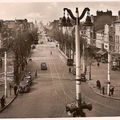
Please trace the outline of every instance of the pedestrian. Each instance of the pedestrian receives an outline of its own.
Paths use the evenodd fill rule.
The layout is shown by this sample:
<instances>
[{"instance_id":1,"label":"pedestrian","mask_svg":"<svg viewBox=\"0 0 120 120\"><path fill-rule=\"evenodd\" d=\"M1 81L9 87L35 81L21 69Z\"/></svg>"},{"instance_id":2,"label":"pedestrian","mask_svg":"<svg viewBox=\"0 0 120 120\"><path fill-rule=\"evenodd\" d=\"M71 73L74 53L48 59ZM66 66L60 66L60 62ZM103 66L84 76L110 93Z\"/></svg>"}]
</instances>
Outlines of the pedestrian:
<instances>
[{"instance_id":1,"label":"pedestrian","mask_svg":"<svg viewBox=\"0 0 120 120\"><path fill-rule=\"evenodd\" d=\"M100 89L101 89L101 84L99 80L97 80L96 83L97 88Z\"/></svg>"},{"instance_id":2,"label":"pedestrian","mask_svg":"<svg viewBox=\"0 0 120 120\"><path fill-rule=\"evenodd\" d=\"M32 60L30 57L29 59L30 63Z\"/></svg>"},{"instance_id":3,"label":"pedestrian","mask_svg":"<svg viewBox=\"0 0 120 120\"><path fill-rule=\"evenodd\" d=\"M100 65L99 61L97 64L98 68Z\"/></svg>"},{"instance_id":4,"label":"pedestrian","mask_svg":"<svg viewBox=\"0 0 120 120\"><path fill-rule=\"evenodd\" d=\"M85 65L85 72L84 72L86 76L87 71L87 67Z\"/></svg>"},{"instance_id":5,"label":"pedestrian","mask_svg":"<svg viewBox=\"0 0 120 120\"><path fill-rule=\"evenodd\" d=\"M52 51L50 53L52 56Z\"/></svg>"},{"instance_id":6,"label":"pedestrian","mask_svg":"<svg viewBox=\"0 0 120 120\"><path fill-rule=\"evenodd\" d=\"M105 92L105 87L103 85L102 89L102 93L104 96Z\"/></svg>"},{"instance_id":7,"label":"pedestrian","mask_svg":"<svg viewBox=\"0 0 120 120\"><path fill-rule=\"evenodd\" d=\"M15 97L17 94L17 90L18 88L16 84L14 87L14 93Z\"/></svg>"},{"instance_id":8,"label":"pedestrian","mask_svg":"<svg viewBox=\"0 0 120 120\"><path fill-rule=\"evenodd\" d=\"M4 94L1 99L1 108L5 107L5 103L6 103Z\"/></svg>"},{"instance_id":9,"label":"pedestrian","mask_svg":"<svg viewBox=\"0 0 120 120\"><path fill-rule=\"evenodd\" d=\"M113 95L114 93L114 88L113 86L110 90L110 95Z\"/></svg>"},{"instance_id":10,"label":"pedestrian","mask_svg":"<svg viewBox=\"0 0 120 120\"><path fill-rule=\"evenodd\" d=\"M27 73L30 75L31 75L31 72Z\"/></svg>"},{"instance_id":11,"label":"pedestrian","mask_svg":"<svg viewBox=\"0 0 120 120\"><path fill-rule=\"evenodd\" d=\"M71 68L69 66L69 74L71 72Z\"/></svg>"},{"instance_id":12,"label":"pedestrian","mask_svg":"<svg viewBox=\"0 0 120 120\"><path fill-rule=\"evenodd\" d=\"M37 69L35 72L35 79L37 76Z\"/></svg>"},{"instance_id":13,"label":"pedestrian","mask_svg":"<svg viewBox=\"0 0 120 120\"><path fill-rule=\"evenodd\" d=\"M9 84L10 96L11 94L12 86L10 82Z\"/></svg>"}]
</instances>

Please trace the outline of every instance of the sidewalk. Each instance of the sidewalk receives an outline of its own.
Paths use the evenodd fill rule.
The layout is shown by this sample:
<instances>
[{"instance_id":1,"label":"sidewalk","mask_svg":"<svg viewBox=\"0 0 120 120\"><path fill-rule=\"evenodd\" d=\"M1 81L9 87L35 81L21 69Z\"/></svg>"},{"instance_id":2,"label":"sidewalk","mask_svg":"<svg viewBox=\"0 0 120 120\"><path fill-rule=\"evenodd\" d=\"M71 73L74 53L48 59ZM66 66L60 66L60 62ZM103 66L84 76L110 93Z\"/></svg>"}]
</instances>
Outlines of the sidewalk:
<instances>
[{"instance_id":1,"label":"sidewalk","mask_svg":"<svg viewBox=\"0 0 120 120\"><path fill-rule=\"evenodd\" d=\"M14 88L11 88L11 94L10 91L9 84L7 84L7 97L5 99L5 107L1 108L1 102L0 105L0 113L5 109L14 101L17 96L14 95ZM0 67L0 100L4 94L5 90L4 92L5 89L4 86L5 88L4 83L4 62L3 60L3 65L1 69ZM21 74L23 74L22 76L23 78L24 74L28 73L30 68L30 63L31 65L30 61L28 65L27 64L27 69ZM7 71L10 72L11 70L9 66L7 66ZM32 70L30 70L32 73L33 74ZM10 81L6 82L9 83L9 82Z\"/></svg>"},{"instance_id":2,"label":"sidewalk","mask_svg":"<svg viewBox=\"0 0 120 120\"><path fill-rule=\"evenodd\" d=\"M114 91L113 95L109 96L107 94L107 81L108 83L107 78L107 63L100 63L100 66L98 67L96 62L95 61L92 65L91 69L91 73L92 77L91 75L92 80L87 80L87 82L86 82L92 89L95 93L103 97L109 98L112 99L120 100L120 82L119 78L120 79L119 77L120 71L111 71L111 87L114 86ZM96 81L99 80L101 84L101 88L102 87L104 86L105 90L104 91L104 96L102 90L98 89L96 86ZM58 49L63 56L67 59L66 55L61 51L59 50L61 49ZM88 72L87 70L87 75L85 76L88 76ZM88 67L87 68L88 70Z\"/></svg>"},{"instance_id":3,"label":"sidewalk","mask_svg":"<svg viewBox=\"0 0 120 120\"><path fill-rule=\"evenodd\" d=\"M17 96L14 95L14 91L12 87L11 91L11 95L10 93L10 89L8 87L7 92L7 97L5 99L5 103L6 101L5 106L6 107L1 108L1 102L0 105L0 112L1 112L5 109L14 101ZM4 84L1 84L0 87L0 100L1 98L4 94Z\"/></svg>"},{"instance_id":4,"label":"sidewalk","mask_svg":"<svg viewBox=\"0 0 120 120\"><path fill-rule=\"evenodd\" d=\"M1 102L0 105L0 112L1 112L11 104L17 96L14 95L13 87L11 90L11 95L10 93L10 89L8 84L7 87L7 97L5 99L5 103L6 101L5 106L4 108L1 108ZM4 58L1 59L3 59L3 63L1 68L0 66L0 100L4 94L4 88L5 90L4 85ZM7 72L11 72L12 68L11 67L11 60L6 61L8 62L7 71Z\"/></svg>"},{"instance_id":5,"label":"sidewalk","mask_svg":"<svg viewBox=\"0 0 120 120\"><path fill-rule=\"evenodd\" d=\"M92 89L95 93L104 97L110 98L113 99L120 100L120 82L119 77L120 71L111 71L111 82L110 86L113 87L114 87L114 91L113 95L109 96L107 94L107 81L108 83L107 78L107 63L100 63L100 66L98 67L96 62L94 63L93 63L91 72L92 78L91 76L92 80L88 80L87 82ZM104 96L102 90L103 89L98 89L96 85L96 81L99 80L101 84L101 88L103 87L105 88L104 93L105 91Z\"/></svg>"}]
</instances>

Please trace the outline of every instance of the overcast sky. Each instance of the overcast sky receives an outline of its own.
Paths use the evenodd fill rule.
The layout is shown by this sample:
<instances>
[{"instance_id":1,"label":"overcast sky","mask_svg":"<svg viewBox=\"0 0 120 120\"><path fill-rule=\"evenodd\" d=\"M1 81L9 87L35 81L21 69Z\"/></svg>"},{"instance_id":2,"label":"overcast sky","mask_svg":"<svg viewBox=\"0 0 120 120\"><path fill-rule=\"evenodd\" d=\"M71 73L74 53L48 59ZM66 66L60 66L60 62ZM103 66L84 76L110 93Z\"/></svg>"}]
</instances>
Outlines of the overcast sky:
<instances>
[{"instance_id":1,"label":"overcast sky","mask_svg":"<svg viewBox=\"0 0 120 120\"><path fill-rule=\"evenodd\" d=\"M119 10L120 10L120 2L63 2L44 2L46 3L41 2L35 3L37 2L32 3L34 2L23 3L19 2L21 3L0 3L0 19L7 19L11 20L16 18L17 19L22 19L26 18L30 21L36 21L34 20L46 22L56 19L58 19L63 16L63 8L65 7L70 8L75 14L75 8L78 7L79 9L80 15L81 13L85 7L89 7L91 11L90 13L94 15L96 15L96 11L99 10L107 11L107 9L110 10L112 10L113 14L113 15L117 15Z\"/></svg>"}]
</instances>

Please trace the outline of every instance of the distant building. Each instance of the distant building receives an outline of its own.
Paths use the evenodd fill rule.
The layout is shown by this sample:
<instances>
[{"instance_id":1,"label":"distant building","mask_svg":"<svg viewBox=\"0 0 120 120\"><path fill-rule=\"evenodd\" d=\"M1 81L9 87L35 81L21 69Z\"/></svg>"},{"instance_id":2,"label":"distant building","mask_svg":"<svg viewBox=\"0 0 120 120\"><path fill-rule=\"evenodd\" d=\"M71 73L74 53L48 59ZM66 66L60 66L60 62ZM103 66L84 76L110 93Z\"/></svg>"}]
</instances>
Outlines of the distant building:
<instances>
[{"instance_id":1,"label":"distant building","mask_svg":"<svg viewBox=\"0 0 120 120\"><path fill-rule=\"evenodd\" d=\"M117 20L117 16L113 16L112 13L113 12L108 10L105 12L101 11L97 11L96 14L98 15L94 16L92 14L91 19L92 17L92 21L94 25L94 30L95 32L99 30L104 29L104 27L106 24L110 25L114 22L113 21Z\"/></svg>"},{"instance_id":2,"label":"distant building","mask_svg":"<svg viewBox=\"0 0 120 120\"><path fill-rule=\"evenodd\" d=\"M16 25L15 20L5 20L3 23L5 28L15 29L16 27Z\"/></svg>"},{"instance_id":3,"label":"distant building","mask_svg":"<svg viewBox=\"0 0 120 120\"><path fill-rule=\"evenodd\" d=\"M32 22L28 22L28 27L30 31L31 29L31 32L34 28L34 23Z\"/></svg>"},{"instance_id":4,"label":"distant building","mask_svg":"<svg viewBox=\"0 0 120 120\"><path fill-rule=\"evenodd\" d=\"M16 30L20 31L19 30L21 31L28 30L28 20L26 19L15 19L16 26Z\"/></svg>"},{"instance_id":5,"label":"distant building","mask_svg":"<svg viewBox=\"0 0 120 120\"><path fill-rule=\"evenodd\" d=\"M93 37L94 44L95 42L97 46L96 47L104 49L102 48L107 49L108 49L108 45L107 38L105 38L105 41L104 39L104 35L106 37L106 35L105 35L107 31L105 30L108 28L104 28L106 24L110 26L113 22L117 20L117 16L113 16L112 13L113 12L108 10L105 12L101 11L97 11L96 14L98 15L94 16L92 14L91 19L91 20L93 24L93 28L91 32L93 32L92 39Z\"/></svg>"},{"instance_id":6,"label":"distant building","mask_svg":"<svg viewBox=\"0 0 120 120\"><path fill-rule=\"evenodd\" d=\"M96 31L96 47L102 49L104 48L104 29L103 29Z\"/></svg>"},{"instance_id":7,"label":"distant building","mask_svg":"<svg viewBox=\"0 0 120 120\"><path fill-rule=\"evenodd\" d=\"M118 14L119 14L118 17L118 21L117 19L114 23L115 37L115 53L119 53L120 55L120 10Z\"/></svg>"}]
</instances>

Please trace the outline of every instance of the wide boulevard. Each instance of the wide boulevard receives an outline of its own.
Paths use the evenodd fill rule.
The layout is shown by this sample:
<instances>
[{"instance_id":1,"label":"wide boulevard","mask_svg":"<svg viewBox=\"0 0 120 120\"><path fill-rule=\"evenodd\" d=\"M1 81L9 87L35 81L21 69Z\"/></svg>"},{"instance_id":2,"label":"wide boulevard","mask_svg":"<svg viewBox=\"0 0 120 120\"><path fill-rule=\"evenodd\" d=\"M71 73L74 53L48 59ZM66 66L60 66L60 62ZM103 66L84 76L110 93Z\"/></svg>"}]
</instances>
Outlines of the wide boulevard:
<instances>
[{"instance_id":1,"label":"wide boulevard","mask_svg":"<svg viewBox=\"0 0 120 120\"><path fill-rule=\"evenodd\" d=\"M68 68L66 64L66 60L61 54L55 44L55 43L51 42L47 42L47 41L44 35L42 38L43 44L38 44L34 50L33 49L32 56L31 55L32 60L30 64L31 70L34 72L36 70L38 71L38 75L36 79L34 79L34 83L31 88L31 92L24 94L19 94L18 96L12 104L5 110L1 113L0 112L0 117L3 118L49 118L64 117L68 117L68 116L65 110L65 105L74 101L75 101L75 76L69 73ZM94 93L94 91L89 87L87 83L82 83L81 88L82 86L82 98L87 102L92 103L93 108L92 111L85 110L86 114L86 116L90 117L111 116L116 116L120 115L120 102L119 100L115 100L102 97ZM47 66L48 66L48 70L41 70L41 62L46 62ZM52 56L50 53L52 50Z\"/></svg>"}]
</instances>

